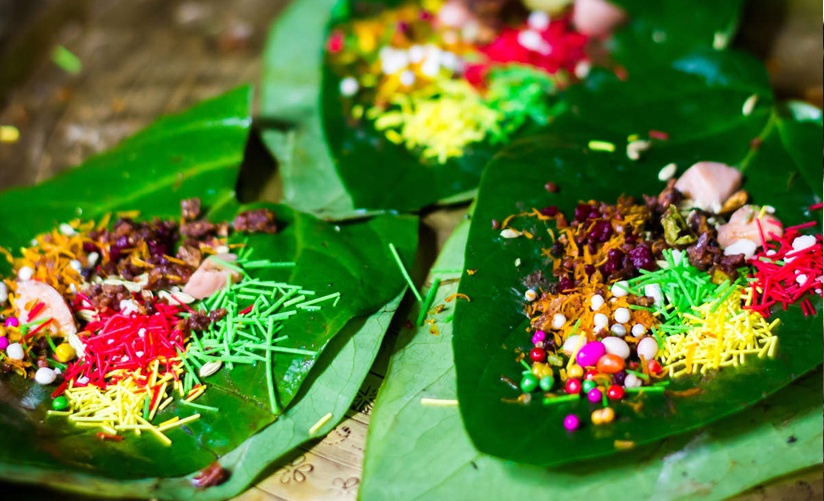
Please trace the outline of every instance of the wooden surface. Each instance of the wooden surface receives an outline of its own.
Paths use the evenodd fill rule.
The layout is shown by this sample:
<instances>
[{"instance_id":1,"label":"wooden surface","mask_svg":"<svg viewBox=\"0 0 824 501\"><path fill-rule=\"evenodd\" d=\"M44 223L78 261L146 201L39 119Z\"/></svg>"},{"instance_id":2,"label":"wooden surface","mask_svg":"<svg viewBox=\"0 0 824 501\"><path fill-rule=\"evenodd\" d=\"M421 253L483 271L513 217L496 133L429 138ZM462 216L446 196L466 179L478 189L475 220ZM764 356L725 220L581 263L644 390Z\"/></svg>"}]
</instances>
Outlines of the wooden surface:
<instances>
[{"instance_id":1,"label":"wooden surface","mask_svg":"<svg viewBox=\"0 0 824 501\"><path fill-rule=\"evenodd\" d=\"M0 143L0 189L39 182L117 143L164 113L173 112L244 83L256 83L261 73L261 53L268 27L288 0L6 0L0 0L0 124L17 126L21 137L14 143ZM367 380L348 418L316 445L300 451L292 461L239 497L243 500L354 499L357 493L370 406L382 378L380 363ZM775 88L782 97L797 97L822 105L821 7L817 0L757 1L745 20L741 42L767 62ZM741 500L824 499L821 470L817 468L741 495ZM427 214L422 231L426 260L431 261L466 209L452 209ZM49 53L57 43L66 47L80 58L84 67L78 75L69 75L50 60ZM52 493L0 485L5 499L53 499Z\"/></svg>"}]
</instances>

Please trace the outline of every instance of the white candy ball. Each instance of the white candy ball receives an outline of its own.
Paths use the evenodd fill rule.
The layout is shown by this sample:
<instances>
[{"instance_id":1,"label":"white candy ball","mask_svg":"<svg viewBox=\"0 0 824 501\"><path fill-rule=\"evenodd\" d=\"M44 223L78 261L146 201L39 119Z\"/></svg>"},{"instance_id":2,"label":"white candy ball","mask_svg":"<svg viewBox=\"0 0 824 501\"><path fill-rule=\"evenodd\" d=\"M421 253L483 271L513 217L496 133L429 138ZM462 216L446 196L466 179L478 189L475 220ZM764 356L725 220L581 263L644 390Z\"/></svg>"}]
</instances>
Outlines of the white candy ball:
<instances>
[{"instance_id":1,"label":"white candy ball","mask_svg":"<svg viewBox=\"0 0 824 501\"><path fill-rule=\"evenodd\" d=\"M642 356L648 361L653 360L657 354L659 349L657 341L653 337L649 337L649 336L644 338L638 343L637 350L639 357Z\"/></svg>"},{"instance_id":2,"label":"white candy ball","mask_svg":"<svg viewBox=\"0 0 824 501\"><path fill-rule=\"evenodd\" d=\"M620 307L615 310L613 314L614 320L619 323L628 323L631 317L630 312L628 308Z\"/></svg>"},{"instance_id":3,"label":"white candy ball","mask_svg":"<svg viewBox=\"0 0 824 501\"><path fill-rule=\"evenodd\" d=\"M601 339L601 341L605 348L607 353L619 356L623 359L627 359L630 355L630 349L627 343L619 337L611 336Z\"/></svg>"},{"instance_id":4,"label":"white candy ball","mask_svg":"<svg viewBox=\"0 0 824 501\"><path fill-rule=\"evenodd\" d=\"M36 371L34 379L38 383L42 385L46 385L50 384L54 382L56 378L55 372L51 368L45 367L41 367Z\"/></svg>"}]
</instances>

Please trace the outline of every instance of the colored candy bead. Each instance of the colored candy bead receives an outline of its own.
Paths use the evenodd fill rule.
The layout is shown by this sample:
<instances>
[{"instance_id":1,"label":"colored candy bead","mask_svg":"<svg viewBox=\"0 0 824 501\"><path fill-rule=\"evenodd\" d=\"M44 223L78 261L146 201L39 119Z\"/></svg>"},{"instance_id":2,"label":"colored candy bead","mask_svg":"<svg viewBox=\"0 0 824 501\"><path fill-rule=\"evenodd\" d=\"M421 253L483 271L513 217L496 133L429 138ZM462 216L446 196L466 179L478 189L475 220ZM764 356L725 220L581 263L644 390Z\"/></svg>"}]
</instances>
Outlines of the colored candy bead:
<instances>
[{"instance_id":1,"label":"colored candy bead","mask_svg":"<svg viewBox=\"0 0 824 501\"><path fill-rule=\"evenodd\" d=\"M7 350L5 349L10 345L8 337L4 336L0 338L0 350Z\"/></svg>"},{"instance_id":2,"label":"colored candy bead","mask_svg":"<svg viewBox=\"0 0 824 501\"><path fill-rule=\"evenodd\" d=\"M617 308L613 314L613 317L615 321L622 324L629 322L631 317L629 309L624 307L619 307L621 308Z\"/></svg>"},{"instance_id":3,"label":"colored candy bead","mask_svg":"<svg viewBox=\"0 0 824 501\"><path fill-rule=\"evenodd\" d=\"M586 380L590 380L595 379L593 378L599 374L600 373L596 370L590 369L584 373L584 379Z\"/></svg>"},{"instance_id":4,"label":"colored candy bead","mask_svg":"<svg viewBox=\"0 0 824 501\"><path fill-rule=\"evenodd\" d=\"M568 337L564 342L562 347L562 351L572 354L578 347L580 336L576 334Z\"/></svg>"},{"instance_id":5,"label":"colored candy bead","mask_svg":"<svg viewBox=\"0 0 824 501\"><path fill-rule=\"evenodd\" d=\"M578 365L572 365L567 372L568 377L571 378L580 378L583 376L584 372L582 367Z\"/></svg>"},{"instance_id":6,"label":"colored candy bead","mask_svg":"<svg viewBox=\"0 0 824 501\"><path fill-rule=\"evenodd\" d=\"M615 419L615 414L613 409L609 407L604 407L606 408L598 409L592 412L591 417L593 424L598 425L611 423Z\"/></svg>"},{"instance_id":7,"label":"colored candy bead","mask_svg":"<svg viewBox=\"0 0 824 501\"><path fill-rule=\"evenodd\" d=\"M540 379L548 376L552 376L553 374L552 368L543 363L537 362L532 365L531 371L533 375Z\"/></svg>"},{"instance_id":8,"label":"colored candy bead","mask_svg":"<svg viewBox=\"0 0 824 501\"><path fill-rule=\"evenodd\" d=\"M636 350L639 357L643 357L647 360L653 360L657 354L659 349L657 341L652 337L647 336L641 339L638 344Z\"/></svg>"},{"instance_id":9,"label":"colored candy bead","mask_svg":"<svg viewBox=\"0 0 824 501\"><path fill-rule=\"evenodd\" d=\"M623 383L625 388L633 388L642 386L642 381L638 377L633 374L627 374L626 378L625 378Z\"/></svg>"},{"instance_id":10,"label":"colored candy bead","mask_svg":"<svg viewBox=\"0 0 824 501\"><path fill-rule=\"evenodd\" d=\"M581 348L576 356L577 363L582 366L595 366L600 358L606 353L604 345L598 341L594 341L586 344Z\"/></svg>"},{"instance_id":11,"label":"colored candy bead","mask_svg":"<svg viewBox=\"0 0 824 501\"><path fill-rule=\"evenodd\" d=\"M46 385L50 384L54 382L56 378L56 374L51 368L45 367L41 367L36 371L34 379L37 383L42 385Z\"/></svg>"},{"instance_id":12,"label":"colored candy bead","mask_svg":"<svg viewBox=\"0 0 824 501\"><path fill-rule=\"evenodd\" d=\"M539 383L541 390L547 392L551 390L554 385L554 378L550 375L541 378Z\"/></svg>"},{"instance_id":13,"label":"colored candy bead","mask_svg":"<svg viewBox=\"0 0 824 501\"><path fill-rule=\"evenodd\" d=\"M647 365L649 370L652 374L656 375L660 374L663 370L661 365L660 364L657 360L650 360Z\"/></svg>"},{"instance_id":14,"label":"colored candy bead","mask_svg":"<svg viewBox=\"0 0 824 501\"><path fill-rule=\"evenodd\" d=\"M530 352L530 358L535 362L544 362L546 359L546 352L544 349L535 347Z\"/></svg>"},{"instance_id":15,"label":"colored candy bead","mask_svg":"<svg viewBox=\"0 0 824 501\"><path fill-rule=\"evenodd\" d=\"M536 345L545 341L546 337L545 331L539 330L533 334L532 341L533 344Z\"/></svg>"},{"instance_id":16,"label":"colored candy bead","mask_svg":"<svg viewBox=\"0 0 824 501\"><path fill-rule=\"evenodd\" d=\"M617 355L623 359L627 359L630 355L631 352L628 344L624 340L619 337L614 336L610 336L601 340L605 347L607 354Z\"/></svg>"},{"instance_id":17,"label":"colored candy bead","mask_svg":"<svg viewBox=\"0 0 824 501\"><path fill-rule=\"evenodd\" d=\"M7 346L6 350L6 354L10 360L23 360L25 355L22 345L19 343L12 343Z\"/></svg>"},{"instance_id":18,"label":"colored candy bead","mask_svg":"<svg viewBox=\"0 0 824 501\"><path fill-rule=\"evenodd\" d=\"M581 381L575 378L571 378L566 380L565 387L565 392L569 394L576 394L580 393L581 389Z\"/></svg>"},{"instance_id":19,"label":"colored candy bead","mask_svg":"<svg viewBox=\"0 0 824 501\"><path fill-rule=\"evenodd\" d=\"M597 383L595 381L589 380L584 380L582 384L582 388L585 393L589 393L591 390L597 387Z\"/></svg>"},{"instance_id":20,"label":"colored candy bead","mask_svg":"<svg viewBox=\"0 0 824 501\"><path fill-rule=\"evenodd\" d=\"M590 402L595 403L601 401L602 397L602 393L600 389L596 387L590 389L587 393L587 397Z\"/></svg>"},{"instance_id":21,"label":"colored candy bead","mask_svg":"<svg viewBox=\"0 0 824 501\"><path fill-rule=\"evenodd\" d=\"M624 359L617 355L609 354L605 354L597 361L597 368L599 372L610 374L616 373L624 369L625 365Z\"/></svg>"},{"instance_id":22,"label":"colored candy bead","mask_svg":"<svg viewBox=\"0 0 824 501\"><path fill-rule=\"evenodd\" d=\"M619 400L623 398L625 394L624 388L616 384L609 386L607 393L608 398L612 400Z\"/></svg>"},{"instance_id":23,"label":"colored candy bead","mask_svg":"<svg viewBox=\"0 0 824 501\"><path fill-rule=\"evenodd\" d=\"M565 417L563 423L564 428L568 431L573 431L577 430L580 426L580 419L575 414L570 414Z\"/></svg>"},{"instance_id":24,"label":"colored candy bead","mask_svg":"<svg viewBox=\"0 0 824 501\"><path fill-rule=\"evenodd\" d=\"M522 391L526 393L530 393L536 389L539 385L539 381L537 377L530 373L528 373L522 378L520 386Z\"/></svg>"},{"instance_id":25,"label":"colored candy bead","mask_svg":"<svg viewBox=\"0 0 824 501\"><path fill-rule=\"evenodd\" d=\"M12 327L14 328L19 327L20 323L18 319L15 317L9 317L5 320L4 325L6 327Z\"/></svg>"},{"instance_id":26,"label":"colored candy bead","mask_svg":"<svg viewBox=\"0 0 824 501\"><path fill-rule=\"evenodd\" d=\"M73 360L76 356L76 351L72 346L67 343L62 343L56 347L55 353L55 357L58 361L63 362L67 362Z\"/></svg>"},{"instance_id":27,"label":"colored candy bead","mask_svg":"<svg viewBox=\"0 0 824 501\"><path fill-rule=\"evenodd\" d=\"M59 411L63 411L69 408L69 402L66 396L59 396L52 401L52 409Z\"/></svg>"}]
</instances>

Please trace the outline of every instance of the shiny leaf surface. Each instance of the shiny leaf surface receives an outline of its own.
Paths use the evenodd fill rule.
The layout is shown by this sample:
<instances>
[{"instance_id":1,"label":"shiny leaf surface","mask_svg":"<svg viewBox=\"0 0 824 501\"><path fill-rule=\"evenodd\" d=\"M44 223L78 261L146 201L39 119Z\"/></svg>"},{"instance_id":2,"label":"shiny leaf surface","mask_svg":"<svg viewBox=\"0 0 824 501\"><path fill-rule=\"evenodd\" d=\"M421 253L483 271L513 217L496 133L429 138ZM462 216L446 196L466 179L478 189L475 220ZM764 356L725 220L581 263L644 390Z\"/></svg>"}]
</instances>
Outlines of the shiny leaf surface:
<instances>
[{"instance_id":1,"label":"shiny leaf surface","mask_svg":"<svg viewBox=\"0 0 824 501\"><path fill-rule=\"evenodd\" d=\"M674 380L671 390L701 387L701 394L687 398L656 395L646 396L642 413L636 413L623 403L616 408L619 417L612 426L588 427L569 435L560 424L567 413L589 416L590 404L585 401L545 407L536 399L526 406L503 402L520 394L500 381L502 376L518 381L521 369L515 362L513 350L530 345L524 330L528 323L522 312L523 277L534 270L550 268L551 262L540 253L546 241L521 239L506 240L490 228L490 221L524 210L554 205L569 213L582 198L614 202L619 195L657 194L664 187L657 177L659 168L674 161L682 171L697 160L717 160L736 166L745 173L745 188L756 203L773 205L786 226L817 218L806 208L821 200L821 185L806 181L821 164L802 150L821 137L821 117L801 122L766 107L743 117L740 110L725 117L704 103L721 103L721 95L738 105L755 90L769 103L769 91L748 85L719 69L702 73L708 84L699 100L688 86L683 97L674 81L628 81L621 96L641 104L670 82L671 107L632 109L629 102L612 100L596 110L583 104L559 126L556 134L523 141L499 154L485 171L466 254L466 267L479 270L462 281L460 290L474 299L471 303L461 303L456 311L454 344L462 415L475 445L483 452L521 462L547 465L565 463L616 452L615 440L628 440L640 445L691 430L748 407L821 364L821 316L804 317L797 306L781 314L780 348L775 359L752 359L743 368ZM625 154L627 136L654 127L670 132L670 141L656 143L639 161L630 161ZM588 150L587 145L591 138L615 143L615 153ZM545 225L524 219L525 228L537 235L546 235ZM543 187L549 179L559 184L560 192L550 195ZM821 298L812 301L820 313ZM520 258L520 269L509 264ZM592 127L597 115L600 127Z\"/></svg>"},{"instance_id":2,"label":"shiny leaf surface","mask_svg":"<svg viewBox=\"0 0 824 501\"><path fill-rule=\"evenodd\" d=\"M250 89L241 89L202 104L182 114L162 119L110 152L90 159L86 164L35 187L14 189L0 194L0 227L4 236L3 244L11 248L26 244L35 234L77 217L93 219L111 211L140 210L142 217L178 217L181 198L200 196L212 220L231 220L237 212L254 206L239 206L234 191L249 126ZM20 471L51 472L54 485L71 483L54 472L115 480L183 476L201 468L230 452L276 419L269 409L263 364L218 371L199 403L220 408L220 412L203 411L203 418L169 434L174 444L167 448L149 437L129 437L121 443L100 443L92 433L71 426L64 419L46 416L50 390L8 373L0 379L0 414L8 429L0 448L1 470L7 478L24 479ZM276 212L281 231L274 235L253 235L248 238L255 257L297 262L296 267L258 276L283 280L322 292L341 292L341 304L294 317L282 330L289 338L283 345L317 352L314 356L277 353L274 357L276 392L281 408L289 405L328 344L345 328L351 337L361 330L367 317L386 305L406 286L387 247L394 242L406 262L412 261L417 239L417 218L385 216L366 221L335 226L282 206L268 206ZM375 354L369 351L345 356L352 379L340 382L342 387L358 387ZM193 413L191 408L175 403L157 416L160 422L177 415L184 417ZM270 461L306 437L296 432L277 449L266 450ZM327 360L318 370L328 371L333 360ZM374 325L366 331L373 337L379 330ZM251 463L259 472L267 463Z\"/></svg>"},{"instance_id":3,"label":"shiny leaf surface","mask_svg":"<svg viewBox=\"0 0 824 501\"><path fill-rule=\"evenodd\" d=\"M371 418L360 495L361 499L459 499L481 495L489 499L582 498L595 501L615 499L618 492L631 492L636 499L724 499L753 486L822 461L822 430L820 424L821 372L803 379L745 413L726 418L701 430L630 452L620 459L607 458L583 464L550 469L514 463L478 452L467 435L457 407L422 405L421 398L452 400L457 397L455 368L453 363L451 310L434 316L441 335L431 335L429 325L401 331L386 379L377 398ZM431 271L429 280L458 278L462 271L469 221L456 228ZM435 305L457 290L457 281L439 288ZM409 318L414 320L418 312L412 311Z\"/></svg>"}]
</instances>

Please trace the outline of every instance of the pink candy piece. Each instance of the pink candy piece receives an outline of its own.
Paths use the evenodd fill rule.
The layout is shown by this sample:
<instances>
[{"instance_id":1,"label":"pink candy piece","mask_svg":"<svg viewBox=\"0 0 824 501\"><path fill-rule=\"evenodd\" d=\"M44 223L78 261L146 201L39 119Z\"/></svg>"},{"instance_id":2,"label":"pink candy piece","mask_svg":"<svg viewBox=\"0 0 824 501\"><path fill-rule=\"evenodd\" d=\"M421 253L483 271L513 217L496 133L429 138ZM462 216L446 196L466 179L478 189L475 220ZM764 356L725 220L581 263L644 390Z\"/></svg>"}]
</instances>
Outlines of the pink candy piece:
<instances>
[{"instance_id":1,"label":"pink candy piece","mask_svg":"<svg viewBox=\"0 0 824 501\"><path fill-rule=\"evenodd\" d=\"M9 337L3 336L1 337L0 338L0 351L4 350L10 345L8 338Z\"/></svg>"},{"instance_id":2,"label":"pink candy piece","mask_svg":"<svg viewBox=\"0 0 824 501\"><path fill-rule=\"evenodd\" d=\"M605 345L599 341L593 341L586 344L580 349L576 356L577 363L582 367L595 366L600 358L606 353Z\"/></svg>"},{"instance_id":3,"label":"pink candy piece","mask_svg":"<svg viewBox=\"0 0 824 501\"><path fill-rule=\"evenodd\" d=\"M542 342L546 339L546 335L544 331L540 330L539 330L534 333L534 334L532 338L532 343L535 345Z\"/></svg>"},{"instance_id":4,"label":"pink candy piece","mask_svg":"<svg viewBox=\"0 0 824 501\"><path fill-rule=\"evenodd\" d=\"M587 392L587 397L590 402L594 403L598 402L602 400L602 393L600 389L596 387L589 390L588 394Z\"/></svg>"},{"instance_id":5,"label":"pink candy piece","mask_svg":"<svg viewBox=\"0 0 824 501\"><path fill-rule=\"evenodd\" d=\"M15 317L9 317L5 320L4 325L6 327L19 327L20 323L18 319Z\"/></svg>"},{"instance_id":6,"label":"pink candy piece","mask_svg":"<svg viewBox=\"0 0 824 501\"><path fill-rule=\"evenodd\" d=\"M568 431L573 431L577 430L580 426L580 419L575 414L570 414L565 417L563 423L564 428Z\"/></svg>"}]
</instances>

